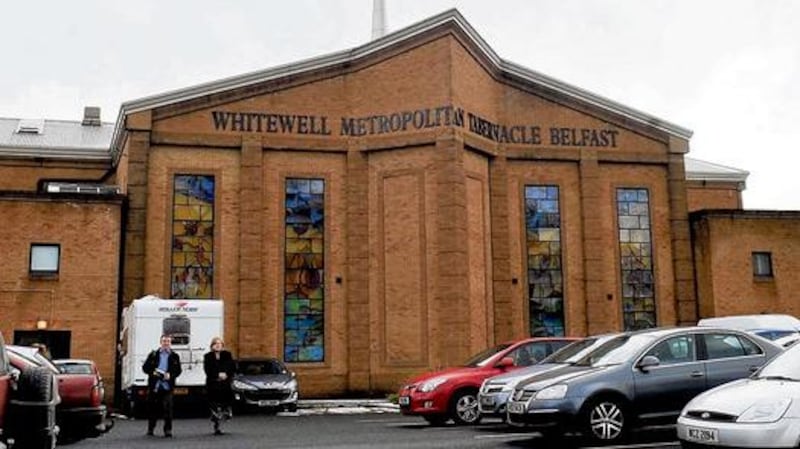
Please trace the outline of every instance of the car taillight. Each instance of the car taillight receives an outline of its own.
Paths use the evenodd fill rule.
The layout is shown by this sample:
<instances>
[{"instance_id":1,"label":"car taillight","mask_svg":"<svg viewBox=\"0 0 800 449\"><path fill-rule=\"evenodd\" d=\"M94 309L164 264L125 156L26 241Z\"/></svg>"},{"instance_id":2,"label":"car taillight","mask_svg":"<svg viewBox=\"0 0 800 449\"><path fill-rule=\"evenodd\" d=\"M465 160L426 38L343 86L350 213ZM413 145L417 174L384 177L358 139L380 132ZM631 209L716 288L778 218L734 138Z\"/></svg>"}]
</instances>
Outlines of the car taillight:
<instances>
[{"instance_id":1,"label":"car taillight","mask_svg":"<svg viewBox=\"0 0 800 449\"><path fill-rule=\"evenodd\" d=\"M92 386L91 397L91 404L94 406L99 406L103 402L104 396L104 388L101 382Z\"/></svg>"}]
</instances>

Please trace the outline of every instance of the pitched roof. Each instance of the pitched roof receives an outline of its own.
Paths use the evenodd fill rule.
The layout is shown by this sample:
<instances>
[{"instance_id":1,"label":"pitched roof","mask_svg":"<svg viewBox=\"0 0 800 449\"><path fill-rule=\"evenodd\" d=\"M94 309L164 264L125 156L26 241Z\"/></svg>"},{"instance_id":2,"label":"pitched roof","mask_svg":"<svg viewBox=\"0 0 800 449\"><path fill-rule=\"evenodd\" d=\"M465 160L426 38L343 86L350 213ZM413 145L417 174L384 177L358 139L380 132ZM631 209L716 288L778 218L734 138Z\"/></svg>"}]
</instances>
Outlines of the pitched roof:
<instances>
[{"instance_id":1,"label":"pitched roof","mask_svg":"<svg viewBox=\"0 0 800 449\"><path fill-rule=\"evenodd\" d=\"M713 181L745 182L750 173L746 171L710 162L688 157L684 157L686 180Z\"/></svg>"},{"instance_id":2,"label":"pitched roof","mask_svg":"<svg viewBox=\"0 0 800 449\"><path fill-rule=\"evenodd\" d=\"M0 156L7 157L27 157L63 159L98 160L111 161L110 144L114 129L114 123L103 123L99 126L84 126L81 121L51 120L44 119L36 120L28 120L16 118L0 118ZM21 127L27 128L29 132L19 132ZM34 132L34 128L38 128L38 132Z\"/></svg>"},{"instance_id":3,"label":"pitched roof","mask_svg":"<svg viewBox=\"0 0 800 449\"><path fill-rule=\"evenodd\" d=\"M353 62L370 55L442 26L451 26L462 32L474 45L478 50L499 72L520 80L545 87L558 93L619 115L634 122L661 130L671 135L688 140L692 134L690 130L637 110L501 58L495 52L456 9L451 9L365 44L354 48L263 70L248 73L129 101L122 104L118 116L112 151L117 152L124 125L124 117L129 114L185 101L205 96L282 78L301 74Z\"/></svg>"}]
</instances>

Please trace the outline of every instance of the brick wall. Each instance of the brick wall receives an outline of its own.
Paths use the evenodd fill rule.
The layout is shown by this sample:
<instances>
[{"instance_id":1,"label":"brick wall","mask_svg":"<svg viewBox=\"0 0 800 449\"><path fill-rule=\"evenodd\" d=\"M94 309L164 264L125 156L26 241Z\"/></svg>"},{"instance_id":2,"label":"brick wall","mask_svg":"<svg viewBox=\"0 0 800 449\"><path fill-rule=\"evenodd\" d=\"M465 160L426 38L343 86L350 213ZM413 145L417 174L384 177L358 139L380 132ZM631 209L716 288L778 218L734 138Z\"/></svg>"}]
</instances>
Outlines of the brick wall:
<instances>
[{"instance_id":1,"label":"brick wall","mask_svg":"<svg viewBox=\"0 0 800 449\"><path fill-rule=\"evenodd\" d=\"M34 330L38 319L48 320L48 330L71 330L70 357L94 359L103 375L110 383L114 379L115 363L121 204L119 200L102 201L32 198L10 198L5 196L0 199L0 213L4 223L0 230L0 239L3 243L3 262L0 266L0 309L2 313L0 329L8 341L12 341L16 330ZM59 272L56 277L37 278L29 276L29 260L30 244L35 243L59 243L61 252Z\"/></svg>"}]
</instances>

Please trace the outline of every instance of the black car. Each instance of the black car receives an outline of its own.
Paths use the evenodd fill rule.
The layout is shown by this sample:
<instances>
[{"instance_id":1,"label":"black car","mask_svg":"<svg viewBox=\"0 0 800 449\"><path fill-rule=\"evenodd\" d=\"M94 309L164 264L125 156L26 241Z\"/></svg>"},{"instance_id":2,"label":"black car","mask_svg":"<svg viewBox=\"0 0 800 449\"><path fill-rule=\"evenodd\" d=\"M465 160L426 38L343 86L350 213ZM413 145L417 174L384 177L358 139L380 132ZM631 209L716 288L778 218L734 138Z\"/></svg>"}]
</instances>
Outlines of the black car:
<instances>
[{"instance_id":1,"label":"black car","mask_svg":"<svg viewBox=\"0 0 800 449\"><path fill-rule=\"evenodd\" d=\"M674 424L683 406L699 393L731 380L747 377L782 350L766 339L741 331L703 327L660 329L623 333L568 367L531 376L517 384L507 405L507 419L511 425L535 428L546 434L557 434L566 431L579 431L586 437L601 443L613 443L624 439L631 427L647 424Z\"/></svg>"},{"instance_id":2,"label":"black car","mask_svg":"<svg viewBox=\"0 0 800 449\"><path fill-rule=\"evenodd\" d=\"M276 411L283 410L293 412L297 410L298 393L298 385L295 373L289 370L280 360L273 358L264 358L262 359L242 359L237 361L236 368L232 385L235 401L238 406Z\"/></svg>"}]
</instances>

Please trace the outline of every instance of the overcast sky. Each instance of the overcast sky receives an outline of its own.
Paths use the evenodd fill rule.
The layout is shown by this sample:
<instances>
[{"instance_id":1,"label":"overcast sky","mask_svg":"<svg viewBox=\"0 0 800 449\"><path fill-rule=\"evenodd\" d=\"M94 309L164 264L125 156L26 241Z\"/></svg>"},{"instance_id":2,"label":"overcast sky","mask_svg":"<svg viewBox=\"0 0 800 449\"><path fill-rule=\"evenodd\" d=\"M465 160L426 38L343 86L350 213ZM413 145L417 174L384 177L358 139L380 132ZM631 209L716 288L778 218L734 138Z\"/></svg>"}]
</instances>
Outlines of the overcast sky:
<instances>
[{"instance_id":1,"label":"overcast sky","mask_svg":"<svg viewBox=\"0 0 800 449\"><path fill-rule=\"evenodd\" d=\"M689 156L751 172L744 195L744 208L800 210L800 69L800 0L427 0L386 0L387 25L390 32L456 7L500 57L590 91L694 131ZM103 121L115 121L122 102L355 47L368 42L371 32L372 0L215 0L138 0L131 2L108 0L6 1L0 33L4 55L0 78L0 117L80 119L85 105L101 106Z\"/></svg>"}]
</instances>

